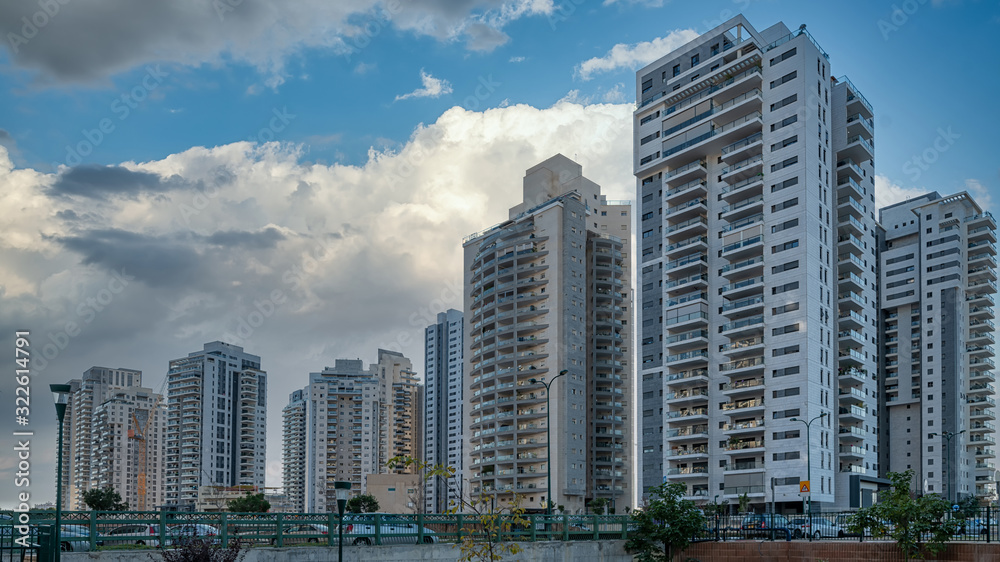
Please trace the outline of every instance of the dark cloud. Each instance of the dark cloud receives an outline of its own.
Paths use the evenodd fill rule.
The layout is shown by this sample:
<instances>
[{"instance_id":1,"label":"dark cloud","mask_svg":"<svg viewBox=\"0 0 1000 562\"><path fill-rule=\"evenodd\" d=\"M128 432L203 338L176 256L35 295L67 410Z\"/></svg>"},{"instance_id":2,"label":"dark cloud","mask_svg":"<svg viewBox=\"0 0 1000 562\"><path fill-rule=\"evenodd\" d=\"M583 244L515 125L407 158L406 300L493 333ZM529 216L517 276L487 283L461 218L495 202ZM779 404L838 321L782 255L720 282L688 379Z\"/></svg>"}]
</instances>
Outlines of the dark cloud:
<instances>
[{"instance_id":1,"label":"dark cloud","mask_svg":"<svg viewBox=\"0 0 1000 562\"><path fill-rule=\"evenodd\" d=\"M172 238L154 237L119 229L88 230L77 235L56 238L57 242L69 250L81 255L83 264L100 266L110 271L125 271L150 287L168 287L172 288L193 287L200 282L199 272L202 268L202 256L182 241Z\"/></svg>"},{"instance_id":2,"label":"dark cloud","mask_svg":"<svg viewBox=\"0 0 1000 562\"><path fill-rule=\"evenodd\" d=\"M60 175L50 189L53 194L62 195L74 195L93 198L102 198L112 195L132 196L142 192L163 192L189 186L175 177L166 179L154 173L133 171L119 166L83 165L69 169Z\"/></svg>"},{"instance_id":3,"label":"dark cloud","mask_svg":"<svg viewBox=\"0 0 1000 562\"><path fill-rule=\"evenodd\" d=\"M281 241L286 239L285 235L281 233L278 229L272 227L256 232L233 230L215 232L205 238L206 242L213 245L228 247L240 247L259 250L266 249L273 249Z\"/></svg>"},{"instance_id":4,"label":"dark cloud","mask_svg":"<svg viewBox=\"0 0 1000 562\"><path fill-rule=\"evenodd\" d=\"M468 49L475 51L489 52L505 44L509 41L510 37L504 32L484 24L478 23L469 26L466 30L467 40L466 45Z\"/></svg>"}]
</instances>

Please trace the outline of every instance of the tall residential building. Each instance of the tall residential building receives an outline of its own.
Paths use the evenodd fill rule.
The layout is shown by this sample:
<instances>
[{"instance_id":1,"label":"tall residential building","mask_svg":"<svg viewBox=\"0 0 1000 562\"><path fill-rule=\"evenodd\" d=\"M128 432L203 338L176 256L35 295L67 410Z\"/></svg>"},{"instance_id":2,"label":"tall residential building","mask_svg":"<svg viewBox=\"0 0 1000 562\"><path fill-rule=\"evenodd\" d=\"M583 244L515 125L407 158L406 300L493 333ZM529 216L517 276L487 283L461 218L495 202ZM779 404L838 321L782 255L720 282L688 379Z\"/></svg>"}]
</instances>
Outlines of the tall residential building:
<instances>
[{"instance_id":1,"label":"tall residential building","mask_svg":"<svg viewBox=\"0 0 1000 562\"><path fill-rule=\"evenodd\" d=\"M965 192L946 197L933 192L880 210L880 221L885 232L881 260L881 306L885 341L883 371L887 414L882 461L890 471L915 470L914 490L942 494L954 502L970 494L987 498L994 494L995 397L993 305L996 291L996 221Z\"/></svg>"},{"instance_id":2,"label":"tall residential building","mask_svg":"<svg viewBox=\"0 0 1000 562\"><path fill-rule=\"evenodd\" d=\"M87 509L82 499L83 493L91 489L112 486L133 509L143 505L151 507L163 499L163 430L165 419L161 402L151 389L142 387L142 371L121 368L91 367L78 379L70 380L71 396L64 423L64 505L71 510ZM145 443L146 476L144 497L140 500L139 455L143 450L132 437L136 428L133 416L145 427L149 419Z\"/></svg>"},{"instance_id":3,"label":"tall residential building","mask_svg":"<svg viewBox=\"0 0 1000 562\"><path fill-rule=\"evenodd\" d=\"M352 495L366 493L366 475L391 472L385 464L394 456L415 456L422 450L420 416L422 409L422 389L408 359L397 353L379 349L378 362L365 369L362 360L337 359L334 366L309 375L309 386L291 394L289 404L283 410L283 488L306 513L336 511L335 481L346 481L352 484Z\"/></svg>"},{"instance_id":4,"label":"tall residential building","mask_svg":"<svg viewBox=\"0 0 1000 562\"><path fill-rule=\"evenodd\" d=\"M847 507L870 497L877 484L877 319L872 107L849 80L832 78L830 58L803 27L791 32L781 22L759 32L739 15L639 70L636 79L638 107L634 114L634 167L641 204L639 278L641 361L641 481L644 492L666 480L685 483L689 500L734 502L745 493L755 505L774 500L779 510L803 510L800 485L811 474L811 499L817 508Z\"/></svg>"},{"instance_id":5,"label":"tall residential building","mask_svg":"<svg viewBox=\"0 0 1000 562\"><path fill-rule=\"evenodd\" d=\"M572 513L582 512L590 499L609 498L621 513L631 502L631 401L628 238L631 230L630 204L606 201L597 184L582 176L582 166L559 154L527 170L523 182L523 202L510 209L508 220L464 240L466 324L464 362L465 392L465 471L471 495L492 494L506 502L519 493L526 509L544 509L549 500ZM551 409L547 411L547 392L541 381L551 383ZM550 498L546 478L550 468L552 481Z\"/></svg>"},{"instance_id":6,"label":"tall residential building","mask_svg":"<svg viewBox=\"0 0 1000 562\"><path fill-rule=\"evenodd\" d=\"M306 390L300 389L290 394L288 405L283 408L282 413L283 424L282 461L283 492L291 512L301 513L305 511L305 497L307 468L306 459L306 451L309 438L306 431L307 399Z\"/></svg>"},{"instance_id":7,"label":"tall residential building","mask_svg":"<svg viewBox=\"0 0 1000 562\"><path fill-rule=\"evenodd\" d=\"M265 460L267 373L261 370L260 357L245 353L242 347L217 341L205 344L202 351L192 352L186 357L170 361L167 377L167 399L166 504L187 506L196 505L198 492L200 486L264 486Z\"/></svg>"},{"instance_id":8,"label":"tall residential building","mask_svg":"<svg viewBox=\"0 0 1000 562\"><path fill-rule=\"evenodd\" d=\"M433 466L441 465L455 468L455 476L447 481L443 478L432 478L426 481L423 508L427 513L441 513L458 501L463 489L463 430L464 426L463 405L463 338L464 326L462 312L453 309L437 314L437 321L425 329L425 374L424 451L421 459Z\"/></svg>"}]
</instances>

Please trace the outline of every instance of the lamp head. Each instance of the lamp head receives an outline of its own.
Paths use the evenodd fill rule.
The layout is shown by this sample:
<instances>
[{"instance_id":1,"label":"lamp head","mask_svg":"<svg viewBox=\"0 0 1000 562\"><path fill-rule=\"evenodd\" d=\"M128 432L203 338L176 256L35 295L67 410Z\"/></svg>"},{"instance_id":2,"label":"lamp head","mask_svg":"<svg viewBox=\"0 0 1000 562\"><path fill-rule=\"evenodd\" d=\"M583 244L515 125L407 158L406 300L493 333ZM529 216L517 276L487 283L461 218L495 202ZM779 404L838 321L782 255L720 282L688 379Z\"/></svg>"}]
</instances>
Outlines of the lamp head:
<instances>
[{"instance_id":1,"label":"lamp head","mask_svg":"<svg viewBox=\"0 0 1000 562\"><path fill-rule=\"evenodd\" d=\"M538 383L537 379L533 378L532 378L528 381L532 384L536 384Z\"/></svg>"},{"instance_id":2,"label":"lamp head","mask_svg":"<svg viewBox=\"0 0 1000 562\"><path fill-rule=\"evenodd\" d=\"M559 371L559 375L563 375L569 372L568 371L567 369L566 369Z\"/></svg>"},{"instance_id":3,"label":"lamp head","mask_svg":"<svg viewBox=\"0 0 1000 562\"><path fill-rule=\"evenodd\" d=\"M791 421L801 421L798 418L794 417L788 419Z\"/></svg>"},{"instance_id":4,"label":"lamp head","mask_svg":"<svg viewBox=\"0 0 1000 562\"><path fill-rule=\"evenodd\" d=\"M56 410L59 421L62 423L69 400L71 390L71 386L67 384L50 384L50 391L52 392Z\"/></svg>"},{"instance_id":5,"label":"lamp head","mask_svg":"<svg viewBox=\"0 0 1000 562\"><path fill-rule=\"evenodd\" d=\"M827 412L821 412L820 417L825 417L827 414Z\"/></svg>"}]
</instances>

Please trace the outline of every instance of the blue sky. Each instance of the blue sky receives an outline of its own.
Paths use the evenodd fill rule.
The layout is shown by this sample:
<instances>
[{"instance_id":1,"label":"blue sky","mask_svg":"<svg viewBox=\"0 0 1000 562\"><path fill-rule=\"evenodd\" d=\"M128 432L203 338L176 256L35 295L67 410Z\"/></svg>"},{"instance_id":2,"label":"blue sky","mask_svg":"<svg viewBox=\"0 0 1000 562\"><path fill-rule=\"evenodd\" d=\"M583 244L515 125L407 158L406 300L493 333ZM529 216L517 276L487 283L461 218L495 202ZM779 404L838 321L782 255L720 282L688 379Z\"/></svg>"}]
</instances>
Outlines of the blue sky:
<instances>
[{"instance_id":1,"label":"blue sky","mask_svg":"<svg viewBox=\"0 0 1000 562\"><path fill-rule=\"evenodd\" d=\"M50 16L35 2L0 4L0 207L0 334L30 329L37 351L35 385L63 382L95 365L140 369L156 391L170 361L222 338L260 356L270 374L267 484L280 485L280 411L289 393L339 356L375 361L377 347L402 350L422 372L421 334L436 312L461 307L462 237L501 221L520 199L523 171L559 151L576 160L613 200L632 198L631 120L635 69L741 11L760 30L782 20L791 30L804 23L830 57L835 77L847 74L876 108L876 200L886 204L932 189L946 194L967 189L988 209L1000 184L995 126L1000 120L993 43L1000 30L1000 8L993 2L966 0L825 3L755 0L689 2L557 0L296 0L192 0L136 4L128 0L71 0ZM36 448L36 501L52 500L53 447ZM54 441L53 417L44 402L31 423L42 443ZM261 308L274 311L259 325L246 330L247 318ZM11 458L0 458L0 482L11 477ZM114 279L128 279L125 289L112 295L106 291ZM9 505L12 489L0 485L0 505ZM10 380L2 379L0 390L11 396Z\"/></svg>"}]
</instances>

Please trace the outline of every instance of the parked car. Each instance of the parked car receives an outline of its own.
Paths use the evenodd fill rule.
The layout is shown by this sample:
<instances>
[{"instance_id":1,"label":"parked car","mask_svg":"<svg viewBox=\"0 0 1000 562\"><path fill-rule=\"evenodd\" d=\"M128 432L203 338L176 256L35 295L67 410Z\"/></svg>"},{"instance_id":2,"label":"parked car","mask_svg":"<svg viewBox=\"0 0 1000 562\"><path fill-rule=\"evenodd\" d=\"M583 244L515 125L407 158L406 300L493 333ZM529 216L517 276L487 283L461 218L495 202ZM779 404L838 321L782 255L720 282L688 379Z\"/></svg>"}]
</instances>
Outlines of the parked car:
<instances>
[{"instance_id":1,"label":"parked car","mask_svg":"<svg viewBox=\"0 0 1000 562\"><path fill-rule=\"evenodd\" d=\"M822 538L837 538L843 536L842 532L835 523L823 516L813 516L811 522L808 515L804 515L790 519L790 526L793 531L793 538L811 537L815 540Z\"/></svg>"},{"instance_id":2,"label":"parked car","mask_svg":"<svg viewBox=\"0 0 1000 562\"><path fill-rule=\"evenodd\" d=\"M167 530L167 542L168 546L182 545L196 540L216 544L220 544L219 531L216 527L205 524L198 524L188 523L171 526Z\"/></svg>"},{"instance_id":3,"label":"parked car","mask_svg":"<svg viewBox=\"0 0 1000 562\"><path fill-rule=\"evenodd\" d=\"M741 530L743 535L749 537L770 537L773 531L776 539L783 539L791 537L795 531L786 516L779 514L748 514L743 519L741 525Z\"/></svg>"},{"instance_id":4,"label":"parked car","mask_svg":"<svg viewBox=\"0 0 1000 562\"><path fill-rule=\"evenodd\" d=\"M990 528L996 529L998 523L992 520L988 528L985 521L978 519L969 519L961 522L955 534L957 535L970 536L977 536L985 537L987 534Z\"/></svg>"},{"instance_id":5,"label":"parked car","mask_svg":"<svg viewBox=\"0 0 1000 562\"><path fill-rule=\"evenodd\" d=\"M62 525L60 528L60 550L66 552L84 552L90 550L90 531L89 527L81 525ZM98 546L103 546L103 538L98 533L96 544Z\"/></svg>"},{"instance_id":6,"label":"parked car","mask_svg":"<svg viewBox=\"0 0 1000 562\"><path fill-rule=\"evenodd\" d=\"M379 514L379 532L381 544L416 544L418 540L418 526L410 520L393 515L387 515ZM344 518L344 541L357 545L369 545L375 543L375 514L353 514ZM440 541L434 532L424 526L423 531L423 543L435 543Z\"/></svg>"},{"instance_id":7,"label":"parked car","mask_svg":"<svg viewBox=\"0 0 1000 562\"><path fill-rule=\"evenodd\" d=\"M117 527L106 533L105 545L118 545L131 544L158 547L159 543L158 534L158 525L142 524L130 524ZM123 536L134 537L124 540L115 538Z\"/></svg>"},{"instance_id":8,"label":"parked car","mask_svg":"<svg viewBox=\"0 0 1000 562\"><path fill-rule=\"evenodd\" d=\"M328 526L319 524L303 524L289 527L283 530L282 537L283 545L290 545L294 544L327 542L327 536L329 531ZM276 538L271 538L269 544L276 545ZM345 526L345 533L347 531Z\"/></svg>"}]
</instances>

